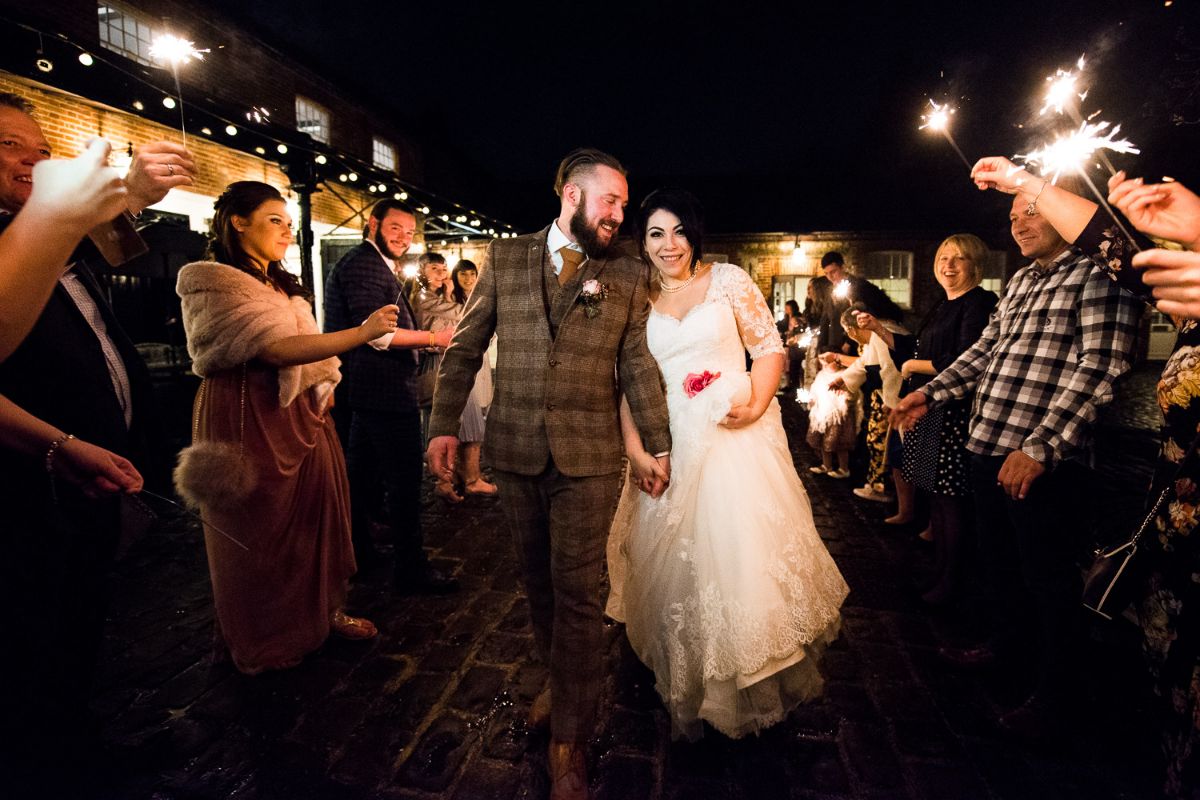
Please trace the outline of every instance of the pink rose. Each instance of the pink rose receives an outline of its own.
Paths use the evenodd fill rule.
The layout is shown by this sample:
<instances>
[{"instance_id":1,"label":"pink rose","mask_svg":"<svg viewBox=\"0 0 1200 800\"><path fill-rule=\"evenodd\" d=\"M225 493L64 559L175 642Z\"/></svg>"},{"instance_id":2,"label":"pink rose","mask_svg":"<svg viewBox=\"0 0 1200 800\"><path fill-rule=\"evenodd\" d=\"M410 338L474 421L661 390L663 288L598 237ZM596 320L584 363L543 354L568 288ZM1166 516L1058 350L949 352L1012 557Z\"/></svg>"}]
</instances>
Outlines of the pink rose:
<instances>
[{"instance_id":1,"label":"pink rose","mask_svg":"<svg viewBox=\"0 0 1200 800\"><path fill-rule=\"evenodd\" d=\"M602 290L601 284L595 279L591 279L584 282L581 288L581 294L588 296L595 296L600 294Z\"/></svg>"},{"instance_id":2,"label":"pink rose","mask_svg":"<svg viewBox=\"0 0 1200 800\"><path fill-rule=\"evenodd\" d=\"M685 392L689 398L694 397L703 390L720 376L721 372L713 373L706 370L702 373L689 373L685 378L683 382L683 387Z\"/></svg>"}]
</instances>

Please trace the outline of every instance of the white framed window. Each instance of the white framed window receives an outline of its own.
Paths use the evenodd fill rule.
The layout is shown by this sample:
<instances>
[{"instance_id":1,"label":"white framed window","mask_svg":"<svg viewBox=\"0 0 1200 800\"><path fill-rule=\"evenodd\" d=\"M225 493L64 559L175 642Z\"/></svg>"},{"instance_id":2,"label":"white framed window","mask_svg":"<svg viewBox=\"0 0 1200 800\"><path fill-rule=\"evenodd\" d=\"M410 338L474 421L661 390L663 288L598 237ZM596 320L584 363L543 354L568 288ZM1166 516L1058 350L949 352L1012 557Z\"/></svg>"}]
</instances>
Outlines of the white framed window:
<instances>
[{"instance_id":1,"label":"white framed window","mask_svg":"<svg viewBox=\"0 0 1200 800\"><path fill-rule=\"evenodd\" d=\"M121 3L106 1L98 3L99 40L103 47L145 65L154 66L156 62L149 56L155 34L152 25L151 19L132 8Z\"/></svg>"},{"instance_id":2,"label":"white framed window","mask_svg":"<svg viewBox=\"0 0 1200 800\"><path fill-rule=\"evenodd\" d=\"M907 309L911 308L912 288L913 253L909 251L878 251L867 254L865 266L860 276L870 281L886 292L890 298L903 308Z\"/></svg>"},{"instance_id":3,"label":"white framed window","mask_svg":"<svg viewBox=\"0 0 1200 800\"><path fill-rule=\"evenodd\" d=\"M304 96L296 95L296 126L298 131L309 134L315 140L326 144L330 143L331 116L329 110Z\"/></svg>"},{"instance_id":4,"label":"white framed window","mask_svg":"<svg viewBox=\"0 0 1200 800\"><path fill-rule=\"evenodd\" d=\"M1002 296L1005 284L1005 275L1007 260L1007 254L1001 251L993 251L989 250L983 263L981 287L994 293L998 296Z\"/></svg>"},{"instance_id":5,"label":"white framed window","mask_svg":"<svg viewBox=\"0 0 1200 800\"><path fill-rule=\"evenodd\" d=\"M372 152L373 164L377 167L391 171L396 171L396 150L394 146L385 140L378 137L373 137L372 142Z\"/></svg>"}]
</instances>

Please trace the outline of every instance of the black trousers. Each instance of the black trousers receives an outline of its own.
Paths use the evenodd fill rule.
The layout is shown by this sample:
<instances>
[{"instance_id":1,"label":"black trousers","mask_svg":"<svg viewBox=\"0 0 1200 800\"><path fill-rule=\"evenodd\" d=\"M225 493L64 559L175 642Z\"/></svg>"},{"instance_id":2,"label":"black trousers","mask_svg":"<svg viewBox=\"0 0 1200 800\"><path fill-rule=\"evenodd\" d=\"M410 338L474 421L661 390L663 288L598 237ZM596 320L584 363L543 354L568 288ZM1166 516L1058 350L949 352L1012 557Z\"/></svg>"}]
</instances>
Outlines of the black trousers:
<instances>
[{"instance_id":1,"label":"black trousers","mask_svg":"<svg viewBox=\"0 0 1200 800\"><path fill-rule=\"evenodd\" d=\"M593 720L601 686L604 644L602 574L608 535L618 495L620 473L576 478L565 476L551 463L543 473L533 477L495 470L501 504L514 539L529 600L536 646L550 673L552 739L567 742L584 742L593 732Z\"/></svg>"},{"instance_id":2,"label":"black trousers","mask_svg":"<svg viewBox=\"0 0 1200 800\"><path fill-rule=\"evenodd\" d=\"M423 476L423 444L418 409L386 412L355 409L352 416L347 457L351 493L352 537L356 552L364 552L372 548L370 510L381 477L388 496L389 519L395 555L395 567L398 579L422 579L428 566L423 544L420 517L420 499Z\"/></svg>"},{"instance_id":3,"label":"black trousers","mask_svg":"<svg viewBox=\"0 0 1200 800\"><path fill-rule=\"evenodd\" d=\"M1083 640L1083 624L1080 603L1082 584L1076 556L1092 519L1088 491L1097 485L1092 470L1076 462L1066 461L1036 479L1024 500L1011 500L996 481L1006 456L972 456L972 475L982 574L987 588L989 612L994 626L995 643L1000 650L1036 646L1038 670L1034 693L1051 702L1068 698L1078 678L1075 668Z\"/></svg>"}]
</instances>

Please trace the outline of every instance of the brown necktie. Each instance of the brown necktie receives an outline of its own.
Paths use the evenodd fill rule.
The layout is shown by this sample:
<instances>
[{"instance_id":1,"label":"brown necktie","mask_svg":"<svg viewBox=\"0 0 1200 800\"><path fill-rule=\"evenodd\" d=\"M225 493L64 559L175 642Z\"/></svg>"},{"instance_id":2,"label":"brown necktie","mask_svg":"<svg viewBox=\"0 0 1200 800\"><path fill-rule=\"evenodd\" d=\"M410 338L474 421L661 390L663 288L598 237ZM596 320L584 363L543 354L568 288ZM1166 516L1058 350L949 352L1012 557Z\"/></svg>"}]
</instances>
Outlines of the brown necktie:
<instances>
[{"instance_id":1,"label":"brown necktie","mask_svg":"<svg viewBox=\"0 0 1200 800\"><path fill-rule=\"evenodd\" d=\"M568 246L564 246L557 251L562 259L562 267L559 273L558 278L560 286L566 285L574 276L580 265L585 259L585 254Z\"/></svg>"}]
</instances>

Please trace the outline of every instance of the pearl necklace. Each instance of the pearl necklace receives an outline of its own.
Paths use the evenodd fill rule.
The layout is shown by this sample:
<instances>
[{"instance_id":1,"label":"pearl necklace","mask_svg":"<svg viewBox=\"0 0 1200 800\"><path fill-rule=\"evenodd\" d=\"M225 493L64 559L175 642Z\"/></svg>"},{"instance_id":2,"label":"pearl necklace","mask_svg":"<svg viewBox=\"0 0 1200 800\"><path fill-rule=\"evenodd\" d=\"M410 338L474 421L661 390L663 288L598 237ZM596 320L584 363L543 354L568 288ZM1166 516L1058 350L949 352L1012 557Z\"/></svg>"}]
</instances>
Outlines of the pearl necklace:
<instances>
[{"instance_id":1,"label":"pearl necklace","mask_svg":"<svg viewBox=\"0 0 1200 800\"><path fill-rule=\"evenodd\" d=\"M663 281L663 277L661 273L659 284L661 291L668 293L675 293L686 289L698 276L701 271L697 263L697 268L693 270L689 278L682 283L674 286L667 286Z\"/></svg>"}]
</instances>

